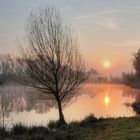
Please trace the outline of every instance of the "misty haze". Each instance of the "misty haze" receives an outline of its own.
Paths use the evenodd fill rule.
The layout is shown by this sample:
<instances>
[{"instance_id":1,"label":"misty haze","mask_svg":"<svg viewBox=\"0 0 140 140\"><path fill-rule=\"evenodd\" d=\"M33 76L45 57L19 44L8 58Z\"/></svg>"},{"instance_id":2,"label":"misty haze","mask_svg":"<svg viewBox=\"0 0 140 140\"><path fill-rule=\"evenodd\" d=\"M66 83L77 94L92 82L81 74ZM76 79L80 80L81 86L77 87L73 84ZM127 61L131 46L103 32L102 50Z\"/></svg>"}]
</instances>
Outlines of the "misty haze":
<instances>
[{"instance_id":1,"label":"misty haze","mask_svg":"<svg viewBox=\"0 0 140 140\"><path fill-rule=\"evenodd\" d=\"M40 0L20 1L16 0L10 1L1 1L0 8L0 65L0 140L129 140L140 140L140 29L140 22L139 18L140 14L140 2L136 0L96 0L92 1L88 0L75 0L68 1L62 0L58 1Z\"/></svg>"}]
</instances>

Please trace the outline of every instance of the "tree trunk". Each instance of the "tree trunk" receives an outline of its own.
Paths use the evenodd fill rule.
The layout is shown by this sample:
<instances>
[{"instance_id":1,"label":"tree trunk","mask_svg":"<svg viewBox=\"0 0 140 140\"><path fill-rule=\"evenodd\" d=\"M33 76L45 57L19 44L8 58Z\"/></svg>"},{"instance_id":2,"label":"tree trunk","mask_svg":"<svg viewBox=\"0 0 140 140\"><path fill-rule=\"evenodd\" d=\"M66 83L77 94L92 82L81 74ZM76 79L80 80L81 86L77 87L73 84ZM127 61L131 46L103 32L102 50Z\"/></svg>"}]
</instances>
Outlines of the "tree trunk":
<instances>
[{"instance_id":1,"label":"tree trunk","mask_svg":"<svg viewBox=\"0 0 140 140\"><path fill-rule=\"evenodd\" d=\"M59 117L59 121L60 125L66 125L66 121L65 121L62 109L61 103L62 102L58 101L58 105Z\"/></svg>"}]
</instances>

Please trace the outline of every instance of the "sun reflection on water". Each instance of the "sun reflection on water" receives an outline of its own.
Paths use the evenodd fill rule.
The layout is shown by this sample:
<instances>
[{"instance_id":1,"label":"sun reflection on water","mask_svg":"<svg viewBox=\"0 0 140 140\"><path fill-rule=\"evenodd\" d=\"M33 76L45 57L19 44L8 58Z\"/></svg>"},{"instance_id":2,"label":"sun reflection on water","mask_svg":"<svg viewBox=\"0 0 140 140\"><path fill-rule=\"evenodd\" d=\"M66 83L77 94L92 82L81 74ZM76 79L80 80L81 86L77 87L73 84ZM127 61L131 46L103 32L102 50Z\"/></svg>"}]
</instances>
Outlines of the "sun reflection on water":
<instances>
[{"instance_id":1,"label":"sun reflection on water","mask_svg":"<svg viewBox=\"0 0 140 140\"><path fill-rule=\"evenodd\" d=\"M110 103L110 99L108 95L107 94L104 98L104 102L107 107Z\"/></svg>"}]
</instances>

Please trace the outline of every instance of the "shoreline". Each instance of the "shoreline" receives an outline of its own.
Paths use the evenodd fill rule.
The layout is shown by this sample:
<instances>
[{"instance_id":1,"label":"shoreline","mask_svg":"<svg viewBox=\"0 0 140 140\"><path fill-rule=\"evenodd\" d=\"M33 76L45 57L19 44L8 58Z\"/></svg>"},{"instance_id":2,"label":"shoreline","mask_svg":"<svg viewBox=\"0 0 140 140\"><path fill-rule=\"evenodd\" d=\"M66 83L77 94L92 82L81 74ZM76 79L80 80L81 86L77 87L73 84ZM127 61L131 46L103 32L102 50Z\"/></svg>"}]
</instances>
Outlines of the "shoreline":
<instances>
[{"instance_id":1,"label":"shoreline","mask_svg":"<svg viewBox=\"0 0 140 140\"><path fill-rule=\"evenodd\" d=\"M58 122L50 122L48 126L47 127L39 126L35 126L27 127L20 124L15 125L11 130L12 131L7 131L3 128L0 128L0 139L9 140L18 140L16 139L25 140L93 140L94 137L94 140L118 140L125 139L123 140L130 139L134 139L139 140L140 138L140 117L136 116L137 117L129 117L109 118L100 118L98 119L93 116L95 115L90 115L83 120L78 122L79 121L72 122L70 123L66 126L60 127L57 126Z\"/></svg>"}]
</instances>

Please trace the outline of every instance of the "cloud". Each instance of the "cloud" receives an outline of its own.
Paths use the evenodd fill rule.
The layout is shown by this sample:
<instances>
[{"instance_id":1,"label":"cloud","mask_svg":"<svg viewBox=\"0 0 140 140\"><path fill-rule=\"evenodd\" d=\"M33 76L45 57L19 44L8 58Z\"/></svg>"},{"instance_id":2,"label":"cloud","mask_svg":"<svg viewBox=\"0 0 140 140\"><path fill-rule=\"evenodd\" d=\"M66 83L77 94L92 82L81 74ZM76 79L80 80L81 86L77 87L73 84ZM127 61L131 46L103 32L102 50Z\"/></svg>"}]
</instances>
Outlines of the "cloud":
<instances>
[{"instance_id":1,"label":"cloud","mask_svg":"<svg viewBox=\"0 0 140 140\"><path fill-rule=\"evenodd\" d=\"M100 8L96 9L98 8L94 6L89 6L85 5L79 8L80 7L73 7L69 5L69 6L64 7L62 11L63 11L64 15L69 15L65 17L69 17L70 21L78 23L77 25L83 27L81 28L86 28L86 29L90 27L94 27L94 30L97 31L101 30L118 32L119 31L123 30L123 28L122 28L125 21L128 20L128 17L132 18L134 14L134 19L135 17L137 15L135 14L140 12L139 8L135 7L137 8L129 7L131 6L121 7L121 6L117 8L115 7L103 7L102 9ZM129 22L131 23L127 25L131 25L132 21ZM125 18L122 18L123 17Z\"/></svg>"},{"instance_id":2,"label":"cloud","mask_svg":"<svg viewBox=\"0 0 140 140\"><path fill-rule=\"evenodd\" d=\"M105 15L114 14L122 12L121 11L117 9L105 9L107 10L102 10L95 13L95 15Z\"/></svg>"},{"instance_id":3,"label":"cloud","mask_svg":"<svg viewBox=\"0 0 140 140\"><path fill-rule=\"evenodd\" d=\"M118 22L115 18L111 17L105 17L101 16L103 17L97 17L95 21L95 22L97 29L98 30L107 29L111 30L118 31L120 30L120 26Z\"/></svg>"},{"instance_id":4,"label":"cloud","mask_svg":"<svg viewBox=\"0 0 140 140\"><path fill-rule=\"evenodd\" d=\"M92 12L94 11L86 13L82 14L81 14L78 16L74 18L78 21L79 24L82 24L85 23L83 24L88 26L86 27L94 27L94 29L99 30L105 30L103 29L107 30L120 31L121 29L120 23L119 22L115 16L113 14L114 12L118 12L114 10L103 10L105 11L94 12L96 13Z\"/></svg>"}]
</instances>

